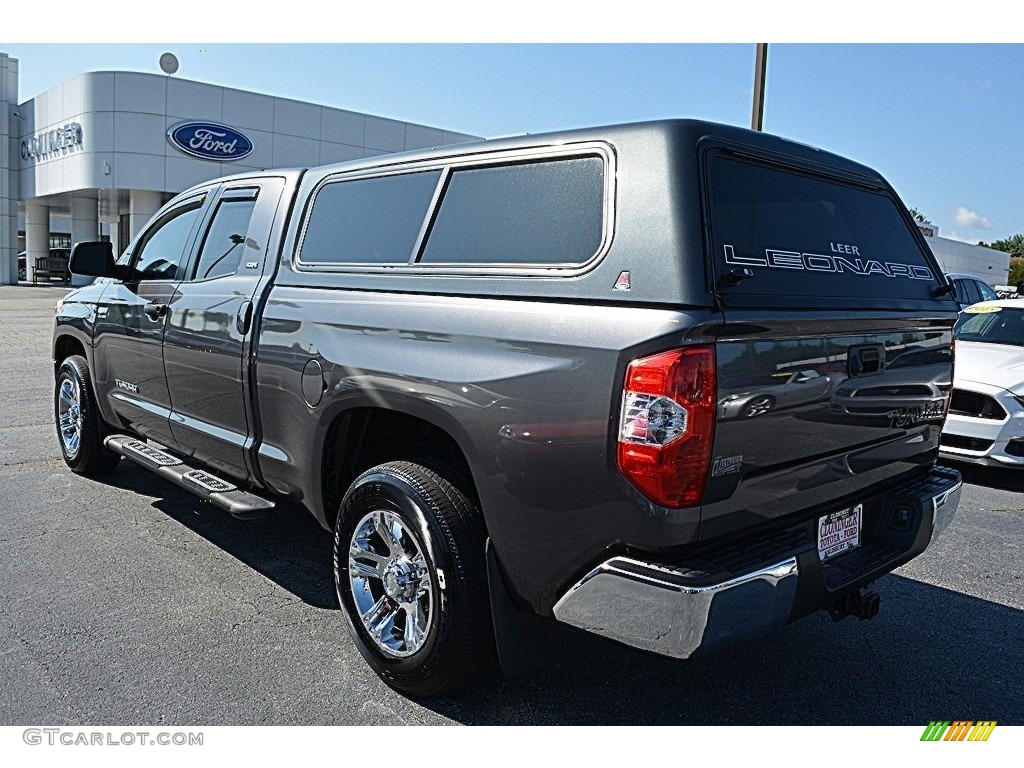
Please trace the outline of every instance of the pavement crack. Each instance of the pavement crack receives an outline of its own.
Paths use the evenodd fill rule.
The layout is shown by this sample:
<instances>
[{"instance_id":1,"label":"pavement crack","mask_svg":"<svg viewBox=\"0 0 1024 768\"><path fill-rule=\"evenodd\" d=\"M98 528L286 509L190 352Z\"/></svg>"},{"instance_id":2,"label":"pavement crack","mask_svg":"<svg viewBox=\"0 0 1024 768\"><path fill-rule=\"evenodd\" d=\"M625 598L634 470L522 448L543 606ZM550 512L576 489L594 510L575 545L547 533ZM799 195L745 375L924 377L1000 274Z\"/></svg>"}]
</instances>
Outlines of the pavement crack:
<instances>
[{"instance_id":1,"label":"pavement crack","mask_svg":"<svg viewBox=\"0 0 1024 768\"><path fill-rule=\"evenodd\" d=\"M73 706L68 702L69 692L59 685L51 669L51 662L33 646L29 639L22 635L14 625L9 625L15 639L22 647L35 664L39 667L44 683L49 686L68 710L75 716L66 720L65 722L83 721L84 710Z\"/></svg>"},{"instance_id":2,"label":"pavement crack","mask_svg":"<svg viewBox=\"0 0 1024 768\"><path fill-rule=\"evenodd\" d=\"M262 606L261 604L265 601L273 599L275 595L274 591L270 591L257 597L256 602L251 602L238 600L238 602L249 607L252 611L248 617L238 622L232 622L231 627L232 631L239 628L252 623L258 618L282 606Z\"/></svg>"},{"instance_id":3,"label":"pavement crack","mask_svg":"<svg viewBox=\"0 0 1024 768\"><path fill-rule=\"evenodd\" d=\"M51 466L59 466L64 464L63 460L59 458L50 458L48 459L41 459L17 461L4 461L0 460L0 467L21 468L27 468Z\"/></svg>"}]
</instances>

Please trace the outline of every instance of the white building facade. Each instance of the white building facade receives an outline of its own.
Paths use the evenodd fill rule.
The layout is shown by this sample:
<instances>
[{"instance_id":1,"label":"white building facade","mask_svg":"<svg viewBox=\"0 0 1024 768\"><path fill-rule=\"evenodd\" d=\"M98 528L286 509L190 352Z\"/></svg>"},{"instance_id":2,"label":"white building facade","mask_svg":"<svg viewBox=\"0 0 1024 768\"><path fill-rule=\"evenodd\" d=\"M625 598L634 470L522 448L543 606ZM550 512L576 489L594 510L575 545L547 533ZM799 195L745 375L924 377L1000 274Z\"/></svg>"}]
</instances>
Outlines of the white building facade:
<instances>
[{"instance_id":1,"label":"white building facade","mask_svg":"<svg viewBox=\"0 0 1024 768\"><path fill-rule=\"evenodd\" d=\"M990 248L941 237L937 235L937 228L930 223L919 225L928 244L944 272L969 274L980 279L990 286L1005 285L1008 281L1010 258L1009 253Z\"/></svg>"},{"instance_id":2,"label":"white building facade","mask_svg":"<svg viewBox=\"0 0 1024 768\"><path fill-rule=\"evenodd\" d=\"M25 250L29 280L35 259L49 254L58 233L63 244L109 238L120 251L168 198L192 185L221 176L268 168L309 167L404 150L465 142L477 136L309 103L162 75L120 71L85 73L18 104L18 61L0 53L0 225L0 284L17 282L17 252ZM187 122L201 127L174 132Z\"/></svg>"}]
</instances>

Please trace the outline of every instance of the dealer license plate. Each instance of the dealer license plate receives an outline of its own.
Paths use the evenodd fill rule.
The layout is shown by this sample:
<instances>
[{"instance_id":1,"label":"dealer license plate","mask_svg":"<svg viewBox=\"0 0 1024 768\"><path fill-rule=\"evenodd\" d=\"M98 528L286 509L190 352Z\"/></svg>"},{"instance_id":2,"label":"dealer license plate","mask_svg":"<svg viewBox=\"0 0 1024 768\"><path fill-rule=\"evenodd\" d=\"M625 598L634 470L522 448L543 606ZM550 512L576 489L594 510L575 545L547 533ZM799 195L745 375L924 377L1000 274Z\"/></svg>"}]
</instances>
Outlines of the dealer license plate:
<instances>
[{"instance_id":1,"label":"dealer license plate","mask_svg":"<svg viewBox=\"0 0 1024 768\"><path fill-rule=\"evenodd\" d=\"M863 506L859 505L820 517L818 523L817 545L820 560L824 562L859 546L861 537Z\"/></svg>"}]
</instances>

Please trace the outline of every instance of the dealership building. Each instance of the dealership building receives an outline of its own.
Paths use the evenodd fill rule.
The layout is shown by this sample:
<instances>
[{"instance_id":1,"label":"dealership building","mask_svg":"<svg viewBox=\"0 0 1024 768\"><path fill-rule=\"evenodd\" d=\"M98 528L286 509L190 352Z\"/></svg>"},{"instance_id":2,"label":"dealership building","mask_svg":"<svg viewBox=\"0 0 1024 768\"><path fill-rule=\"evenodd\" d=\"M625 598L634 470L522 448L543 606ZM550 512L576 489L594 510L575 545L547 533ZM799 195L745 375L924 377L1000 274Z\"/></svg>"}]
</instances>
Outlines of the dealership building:
<instances>
[{"instance_id":1,"label":"dealership building","mask_svg":"<svg viewBox=\"0 0 1024 768\"><path fill-rule=\"evenodd\" d=\"M25 251L29 280L36 260L75 242L109 239L121 251L159 207L177 193L197 183L229 174L273 168L309 167L398 151L464 142L478 138L453 131L163 75L121 71L84 73L21 103L18 99L18 60L0 53L0 130L0 284L17 283L17 253Z\"/></svg>"},{"instance_id":2,"label":"dealership building","mask_svg":"<svg viewBox=\"0 0 1024 768\"><path fill-rule=\"evenodd\" d=\"M1007 285L1011 254L998 250L938 236L938 227L928 221L917 224L944 273L962 273L974 276L993 287Z\"/></svg>"}]
</instances>

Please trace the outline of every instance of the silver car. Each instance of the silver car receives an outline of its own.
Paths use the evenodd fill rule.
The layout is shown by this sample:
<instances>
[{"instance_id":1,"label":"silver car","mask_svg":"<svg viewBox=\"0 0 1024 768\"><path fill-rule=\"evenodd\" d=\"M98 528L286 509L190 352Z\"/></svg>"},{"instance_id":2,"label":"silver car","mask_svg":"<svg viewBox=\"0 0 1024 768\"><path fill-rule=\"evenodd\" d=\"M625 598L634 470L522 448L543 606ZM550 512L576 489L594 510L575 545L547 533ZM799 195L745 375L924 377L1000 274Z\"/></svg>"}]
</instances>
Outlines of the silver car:
<instances>
[{"instance_id":1,"label":"silver car","mask_svg":"<svg viewBox=\"0 0 1024 768\"><path fill-rule=\"evenodd\" d=\"M730 386L722 390L723 396L718 399L718 418L756 418L774 409L813 402L828 397L832 384L831 377L812 369L782 371L766 376L747 377L730 382Z\"/></svg>"}]
</instances>

